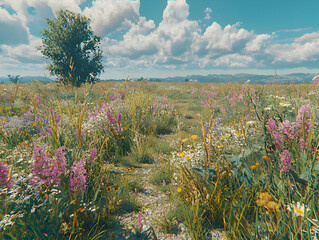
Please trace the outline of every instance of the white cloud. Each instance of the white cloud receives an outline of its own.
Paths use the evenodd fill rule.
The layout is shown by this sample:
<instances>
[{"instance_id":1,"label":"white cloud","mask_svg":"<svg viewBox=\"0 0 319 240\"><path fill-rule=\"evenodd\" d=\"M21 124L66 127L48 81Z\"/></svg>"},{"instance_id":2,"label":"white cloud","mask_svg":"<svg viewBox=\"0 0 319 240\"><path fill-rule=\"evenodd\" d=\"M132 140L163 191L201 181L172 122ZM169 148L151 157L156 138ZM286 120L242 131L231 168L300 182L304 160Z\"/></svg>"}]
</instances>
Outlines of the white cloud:
<instances>
[{"instance_id":1,"label":"white cloud","mask_svg":"<svg viewBox=\"0 0 319 240\"><path fill-rule=\"evenodd\" d=\"M36 49L41 45L41 39L33 36L31 36L30 40L30 44L21 44L17 46L12 46L4 44L0 46L2 51L0 55L3 60L10 62L32 63L42 63L45 61L44 60L40 51Z\"/></svg>"},{"instance_id":2,"label":"white cloud","mask_svg":"<svg viewBox=\"0 0 319 240\"><path fill-rule=\"evenodd\" d=\"M222 26L216 22L211 23L206 29L207 22L202 20L189 20L189 6L185 0L168 1L164 11L162 21L156 26L153 20L139 16L140 0L95 0L90 7L86 7L82 12L79 6L86 0L0 0L0 4L13 9L17 13L10 15L8 11L0 7L0 73L5 66L11 69L15 65L25 69L29 66L43 66L45 61L37 49L41 44L41 39L30 34L29 29L42 29L46 17L52 18L60 8L83 14L91 19L91 25L95 33L102 36L102 46L104 53L105 67L121 72L157 71L174 70L182 72L191 69L214 69L263 68L281 64L287 66L307 66L311 63L319 63L319 31L303 35L289 44L275 44L271 41L276 39L276 34L258 34L240 27L239 23L231 25ZM206 21L211 19L212 9L206 8L203 16ZM289 31L298 32L305 29L294 29ZM29 13L31 6L33 13Z\"/></svg>"},{"instance_id":3,"label":"white cloud","mask_svg":"<svg viewBox=\"0 0 319 240\"><path fill-rule=\"evenodd\" d=\"M243 44L250 40L253 36L253 32L249 32L244 29L238 29L239 24L228 25L223 29L218 23L214 22L206 29L203 35L198 34L193 44L194 53L200 56L203 56L208 54L213 56L240 50L244 46Z\"/></svg>"},{"instance_id":4,"label":"white cloud","mask_svg":"<svg viewBox=\"0 0 319 240\"><path fill-rule=\"evenodd\" d=\"M0 44L15 45L23 43L28 43L29 41L29 35L28 30L24 23L23 19L22 19L17 15L10 15L8 11L2 8L0 8Z\"/></svg>"},{"instance_id":5,"label":"white cloud","mask_svg":"<svg viewBox=\"0 0 319 240\"><path fill-rule=\"evenodd\" d=\"M206 20L210 20L211 19L211 15L212 11L210 8L206 8L204 12L205 14L204 20L205 19Z\"/></svg>"},{"instance_id":6,"label":"white cloud","mask_svg":"<svg viewBox=\"0 0 319 240\"><path fill-rule=\"evenodd\" d=\"M105 46L105 50L108 60L113 65L117 63L121 65L121 62L115 61L114 58L121 56L123 61L140 58L140 64L144 66L149 64L156 65L183 64L189 58L184 58L189 54L195 33L200 31L200 29L197 22L187 20L188 12L188 6L184 0L179 0L175 1L169 1L163 13L163 20L156 29L153 20L146 21L146 18L140 17L139 22L131 27L131 28L124 36L122 41L114 41ZM135 60L134 64L139 63Z\"/></svg>"},{"instance_id":7,"label":"white cloud","mask_svg":"<svg viewBox=\"0 0 319 240\"><path fill-rule=\"evenodd\" d=\"M258 35L254 38L249 41L246 45L245 50L248 52L256 52L262 50L263 47L264 49L267 40L268 40L272 37L268 34L261 34L259 35Z\"/></svg>"},{"instance_id":8,"label":"white cloud","mask_svg":"<svg viewBox=\"0 0 319 240\"><path fill-rule=\"evenodd\" d=\"M138 22L139 18L138 8L139 6L139 1L123 0L122 1L116 0L95 0L91 8L86 8L83 13L92 20L92 28L98 35L105 36L113 32L125 29L129 29L133 24Z\"/></svg>"},{"instance_id":9,"label":"white cloud","mask_svg":"<svg viewBox=\"0 0 319 240\"><path fill-rule=\"evenodd\" d=\"M251 63L254 61L253 57L245 55L241 55L237 53L233 54L224 55L214 60L214 64L217 66L226 67L224 66L233 67L248 67L250 63Z\"/></svg>"},{"instance_id":10,"label":"white cloud","mask_svg":"<svg viewBox=\"0 0 319 240\"><path fill-rule=\"evenodd\" d=\"M314 62L319 60L319 32L315 32L310 34L306 34L294 40L294 42L290 44L277 44L271 45L266 49L266 53L273 57L273 63L289 63L296 64L304 62L308 62L310 61Z\"/></svg>"},{"instance_id":11,"label":"white cloud","mask_svg":"<svg viewBox=\"0 0 319 240\"><path fill-rule=\"evenodd\" d=\"M187 19L187 18L189 14L189 7L185 0L178 0L174 1L169 1L168 0L167 5L163 13L163 22L169 23L176 22L180 22Z\"/></svg>"}]
</instances>

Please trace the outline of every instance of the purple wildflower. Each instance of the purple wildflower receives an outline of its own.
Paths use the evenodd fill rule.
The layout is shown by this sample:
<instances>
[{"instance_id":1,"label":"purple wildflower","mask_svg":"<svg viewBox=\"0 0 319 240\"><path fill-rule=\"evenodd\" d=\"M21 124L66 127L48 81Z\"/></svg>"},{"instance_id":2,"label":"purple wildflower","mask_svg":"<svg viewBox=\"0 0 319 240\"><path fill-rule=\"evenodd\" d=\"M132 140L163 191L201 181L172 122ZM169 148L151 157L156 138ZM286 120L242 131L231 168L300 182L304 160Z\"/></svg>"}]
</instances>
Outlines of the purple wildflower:
<instances>
[{"instance_id":1,"label":"purple wildflower","mask_svg":"<svg viewBox=\"0 0 319 240\"><path fill-rule=\"evenodd\" d=\"M12 183L12 182L11 178L9 182L8 183L8 178L9 170L6 164L1 162L0 163L0 189L5 188L10 188Z\"/></svg>"},{"instance_id":2,"label":"purple wildflower","mask_svg":"<svg viewBox=\"0 0 319 240\"><path fill-rule=\"evenodd\" d=\"M112 124L116 124L116 120L114 116L111 114L113 113L107 112L107 117L110 123Z\"/></svg>"},{"instance_id":3,"label":"purple wildflower","mask_svg":"<svg viewBox=\"0 0 319 240\"><path fill-rule=\"evenodd\" d=\"M94 149L91 149L90 156L91 154L90 159L90 163L94 160L94 156L95 157L97 153L97 149L96 148L92 148Z\"/></svg>"},{"instance_id":4,"label":"purple wildflower","mask_svg":"<svg viewBox=\"0 0 319 240\"><path fill-rule=\"evenodd\" d=\"M117 120L119 124L122 120L122 114L120 113L119 112Z\"/></svg>"},{"instance_id":5,"label":"purple wildflower","mask_svg":"<svg viewBox=\"0 0 319 240\"><path fill-rule=\"evenodd\" d=\"M138 218L138 231L141 232L142 230L143 225L142 224L142 216L140 212L139 211Z\"/></svg>"},{"instance_id":6,"label":"purple wildflower","mask_svg":"<svg viewBox=\"0 0 319 240\"><path fill-rule=\"evenodd\" d=\"M69 184L72 192L77 194L82 193L85 191L87 185L86 182L86 171L84 167L86 162L84 158L83 160L79 161L80 162L74 161L72 168L71 166L70 182Z\"/></svg>"},{"instance_id":7,"label":"purple wildflower","mask_svg":"<svg viewBox=\"0 0 319 240\"><path fill-rule=\"evenodd\" d=\"M283 172L287 172L290 168L291 164L291 155L288 150L284 150L280 155L281 166L281 170L279 171Z\"/></svg>"},{"instance_id":8,"label":"purple wildflower","mask_svg":"<svg viewBox=\"0 0 319 240\"><path fill-rule=\"evenodd\" d=\"M35 149L33 155L35 162L33 165L33 170L34 180L33 178L34 183L39 184L44 184L48 186L55 185L59 185L61 178L60 180L61 175L65 172L66 168L66 162L65 153L62 151L66 148L65 147L61 147L56 150L55 153L55 158L53 159L49 158L47 154L43 153L43 147L38 147L40 148Z\"/></svg>"},{"instance_id":9,"label":"purple wildflower","mask_svg":"<svg viewBox=\"0 0 319 240\"><path fill-rule=\"evenodd\" d=\"M51 129L45 126L46 131L47 129L48 135L52 135L53 133Z\"/></svg>"},{"instance_id":10,"label":"purple wildflower","mask_svg":"<svg viewBox=\"0 0 319 240\"><path fill-rule=\"evenodd\" d=\"M126 95L125 96L125 92L122 92L121 96L121 100L124 100Z\"/></svg>"}]
</instances>

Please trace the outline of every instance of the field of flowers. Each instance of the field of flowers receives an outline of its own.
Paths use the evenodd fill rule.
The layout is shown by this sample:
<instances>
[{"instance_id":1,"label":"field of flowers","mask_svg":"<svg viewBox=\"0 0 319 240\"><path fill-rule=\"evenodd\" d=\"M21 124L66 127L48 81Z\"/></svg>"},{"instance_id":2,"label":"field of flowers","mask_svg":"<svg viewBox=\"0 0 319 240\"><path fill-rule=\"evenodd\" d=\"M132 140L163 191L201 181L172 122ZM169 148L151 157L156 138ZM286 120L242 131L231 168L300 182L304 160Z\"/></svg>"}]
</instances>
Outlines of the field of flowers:
<instances>
[{"instance_id":1,"label":"field of flowers","mask_svg":"<svg viewBox=\"0 0 319 240\"><path fill-rule=\"evenodd\" d=\"M92 85L85 85L78 89L70 89L54 83L6 84L0 86L0 239L165 239L214 239L215 229L223 229L223 236L219 239L317 239L319 235L319 184L319 142L318 111L319 89L314 85L256 85L233 83L226 84L131 82L103 82ZM149 197L148 191L167 200L146 206ZM146 218L146 211L151 211L152 219ZM165 208L160 211L155 211L161 204ZM122 223L124 218L131 222Z\"/></svg>"}]
</instances>

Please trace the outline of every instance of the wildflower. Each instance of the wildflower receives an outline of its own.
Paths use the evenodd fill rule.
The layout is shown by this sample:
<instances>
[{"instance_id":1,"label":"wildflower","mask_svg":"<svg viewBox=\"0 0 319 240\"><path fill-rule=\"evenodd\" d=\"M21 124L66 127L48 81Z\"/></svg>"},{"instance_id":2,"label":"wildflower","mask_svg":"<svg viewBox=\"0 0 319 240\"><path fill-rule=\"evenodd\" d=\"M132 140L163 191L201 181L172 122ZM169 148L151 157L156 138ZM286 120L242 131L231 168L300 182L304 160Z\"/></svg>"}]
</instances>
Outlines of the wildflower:
<instances>
[{"instance_id":1,"label":"wildflower","mask_svg":"<svg viewBox=\"0 0 319 240\"><path fill-rule=\"evenodd\" d=\"M272 197L269 193L265 192L260 192L258 198L258 200L256 200L257 207L258 206L266 207L267 203L271 201L272 201Z\"/></svg>"},{"instance_id":2,"label":"wildflower","mask_svg":"<svg viewBox=\"0 0 319 240\"><path fill-rule=\"evenodd\" d=\"M188 156L184 159L188 160L192 157Z\"/></svg>"},{"instance_id":3,"label":"wildflower","mask_svg":"<svg viewBox=\"0 0 319 240\"><path fill-rule=\"evenodd\" d=\"M251 167L250 165L251 170L254 170L258 167L256 165L252 165Z\"/></svg>"},{"instance_id":4,"label":"wildflower","mask_svg":"<svg viewBox=\"0 0 319 240\"><path fill-rule=\"evenodd\" d=\"M43 147L40 147L34 150L33 157L35 159L35 163L33 165L33 170L32 170L34 177L33 181L36 183L44 184L48 186L55 185L59 185L60 181L60 176L65 172L66 168L66 160L65 153L62 151L66 148L64 146L59 148L55 151L55 158L49 158L48 154L43 153Z\"/></svg>"},{"instance_id":5,"label":"wildflower","mask_svg":"<svg viewBox=\"0 0 319 240\"><path fill-rule=\"evenodd\" d=\"M4 163L0 162L0 188L4 188L6 187L10 188L11 182L12 184L11 177L11 173L12 169L11 167L9 171L8 167Z\"/></svg>"},{"instance_id":6,"label":"wildflower","mask_svg":"<svg viewBox=\"0 0 319 240\"><path fill-rule=\"evenodd\" d=\"M188 141L188 139L183 139L182 142L184 143Z\"/></svg>"},{"instance_id":7,"label":"wildflower","mask_svg":"<svg viewBox=\"0 0 319 240\"><path fill-rule=\"evenodd\" d=\"M224 146L222 145L218 145L218 149L222 148Z\"/></svg>"},{"instance_id":8,"label":"wildflower","mask_svg":"<svg viewBox=\"0 0 319 240\"><path fill-rule=\"evenodd\" d=\"M195 139L199 136L197 135L191 135L190 138Z\"/></svg>"},{"instance_id":9,"label":"wildflower","mask_svg":"<svg viewBox=\"0 0 319 240\"><path fill-rule=\"evenodd\" d=\"M120 113L119 112L117 120L119 124L121 122L122 118L122 114Z\"/></svg>"},{"instance_id":10,"label":"wildflower","mask_svg":"<svg viewBox=\"0 0 319 240\"><path fill-rule=\"evenodd\" d=\"M116 120L114 116L111 114L113 113L107 112L107 117L110 123L112 124L116 124Z\"/></svg>"},{"instance_id":11,"label":"wildflower","mask_svg":"<svg viewBox=\"0 0 319 240\"><path fill-rule=\"evenodd\" d=\"M242 134L238 132L239 133L236 133L237 136L241 136Z\"/></svg>"},{"instance_id":12,"label":"wildflower","mask_svg":"<svg viewBox=\"0 0 319 240\"><path fill-rule=\"evenodd\" d=\"M292 211L293 211L294 217L297 216L299 216L304 217L310 210L309 208L305 207L305 205L300 203L300 202L295 203L297 204L289 204L291 205L287 206L287 210Z\"/></svg>"},{"instance_id":13,"label":"wildflower","mask_svg":"<svg viewBox=\"0 0 319 240\"><path fill-rule=\"evenodd\" d=\"M267 156L263 156L261 157L265 160L269 160L271 158Z\"/></svg>"},{"instance_id":14,"label":"wildflower","mask_svg":"<svg viewBox=\"0 0 319 240\"><path fill-rule=\"evenodd\" d=\"M179 155L181 156L185 156L185 153L184 152L180 152Z\"/></svg>"},{"instance_id":15,"label":"wildflower","mask_svg":"<svg viewBox=\"0 0 319 240\"><path fill-rule=\"evenodd\" d=\"M269 201L266 205L265 207L270 211L279 211L280 205L277 203L273 201Z\"/></svg>"},{"instance_id":16,"label":"wildflower","mask_svg":"<svg viewBox=\"0 0 319 240\"><path fill-rule=\"evenodd\" d=\"M72 168L71 166L70 183L70 188L73 193L83 193L85 190L87 185L86 184L86 171L84 167L85 165L85 159L82 160L78 162L76 161L74 161Z\"/></svg>"},{"instance_id":17,"label":"wildflower","mask_svg":"<svg viewBox=\"0 0 319 240\"><path fill-rule=\"evenodd\" d=\"M229 138L230 136L230 134L227 134L226 137Z\"/></svg>"},{"instance_id":18,"label":"wildflower","mask_svg":"<svg viewBox=\"0 0 319 240\"><path fill-rule=\"evenodd\" d=\"M90 164L92 162L97 153L97 149L95 148L94 147L91 151L90 156L91 154L90 159Z\"/></svg>"},{"instance_id":19,"label":"wildflower","mask_svg":"<svg viewBox=\"0 0 319 240\"><path fill-rule=\"evenodd\" d=\"M138 231L141 232L142 232L143 225L142 222L142 216L140 212L139 211L138 218Z\"/></svg>"},{"instance_id":20,"label":"wildflower","mask_svg":"<svg viewBox=\"0 0 319 240\"><path fill-rule=\"evenodd\" d=\"M283 172L287 172L290 168L291 162L291 155L288 150L284 150L280 155L281 166L281 170L279 171Z\"/></svg>"},{"instance_id":21,"label":"wildflower","mask_svg":"<svg viewBox=\"0 0 319 240\"><path fill-rule=\"evenodd\" d=\"M279 105L283 107L288 107L292 105L289 103L279 103Z\"/></svg>"},{"instance_id":22,"label":"wildflower","mask_svg":"<svg viewBox=\"0 0 319 240\"><path fill-rule=\"evenodd\" d=\"M221 137L220 140L224 140L224 137Z\"/></svg>"},{"instance_id":23,"label":"wildflower","mask_svg":"<svg viewBox=\"0 0 319 240\"><path fill-rule=\"evenodd\" d=\"M179 194L182 190L182 188L180 187L179 188L178 186L177 191Z\"/></svg>"}]
</instances>

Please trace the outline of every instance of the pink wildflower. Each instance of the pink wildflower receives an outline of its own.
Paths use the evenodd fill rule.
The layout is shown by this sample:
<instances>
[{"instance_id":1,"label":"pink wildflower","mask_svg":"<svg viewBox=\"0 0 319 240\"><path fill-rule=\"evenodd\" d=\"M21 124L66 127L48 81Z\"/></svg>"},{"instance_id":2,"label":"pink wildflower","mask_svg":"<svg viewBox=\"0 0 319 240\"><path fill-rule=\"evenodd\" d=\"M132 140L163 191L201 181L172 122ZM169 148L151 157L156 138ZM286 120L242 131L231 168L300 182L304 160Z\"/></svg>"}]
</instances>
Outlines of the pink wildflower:
<instances>
[{"instance_id":1,"label":"pink wildflower","mask_svg":"<svg viewBox=\"0 0 319 240\"><path fill-rule=\"evenodd\" d=\"M43 147L38 147L40 148L35 149L33 155L35 162L33 165L33 170L34 180L33 178L34 183L43 184L47 185L48 186L55 185L59 185L61 178L60 180L61 175L65 172L66 168L66 162L65 153L62 151L66 148L65 147L61 147L56 150L55 153L55 157L54 159L50 159L47 154L43 153Z\"/></svg>"},{"instance_id":2,"label":"pink wildflower","mask_svg":"<svg viewBox=\"0 0 319 240\"><path fill-rule=\"evenodd\" d=\"M11 179L8 183L8 177L9 171L7 165L4 163L0 162L0 189L5 188L10 188L12 183L13 183Z\"/></svg>"},{"instance_id":3,"label":"pink wildflower","mask_svg":"<svg viewBox=\"0 0 319 240\"><path fill-rule=\"evenodd\" d=\"M284 150L280 155L281 166L281 170L279 171L283 172L287 172L290 168L291 164L291 155L288 150Z\"/></svg>"},{"instance_id":4,"label":"pink wildflower","mask_svg":"<svg viewBox=\"0 0 319 240\"><path fill-rule=\"evenodd\" d=\"M75 160L72 167L71 168L70 181L69 185L72 192L77 194L82 193L86 190L86 171L84 167L85 165L85 159L82 160L78 162L76 161Z\"/></svg>"},{"instance_id":5,"label":"pink wildflower","mask_svg":"<svg viewBox=\"0 0 319 240\"><path fill-rule=\"evenodd\" d=\"M90 156L91 154L90 159L90 163L94 160L94 156L95 157L97 153L97 150L98 149L95 148L91 149L91 151Z\"/></svg>"},{"instance_id":6,"label":"pink wildflower","mask_svg":"<svg viewBox=\"0 0 319 240\"><path fill-rule=\"evenodd\" d=\"M111 114L113 113L107 112L107 117L110 123L112 124L116 124L116 120L114 116Z\"/></svg>"}]
</instances>

